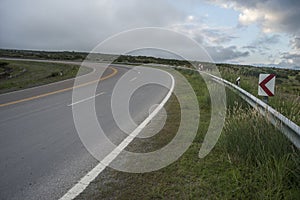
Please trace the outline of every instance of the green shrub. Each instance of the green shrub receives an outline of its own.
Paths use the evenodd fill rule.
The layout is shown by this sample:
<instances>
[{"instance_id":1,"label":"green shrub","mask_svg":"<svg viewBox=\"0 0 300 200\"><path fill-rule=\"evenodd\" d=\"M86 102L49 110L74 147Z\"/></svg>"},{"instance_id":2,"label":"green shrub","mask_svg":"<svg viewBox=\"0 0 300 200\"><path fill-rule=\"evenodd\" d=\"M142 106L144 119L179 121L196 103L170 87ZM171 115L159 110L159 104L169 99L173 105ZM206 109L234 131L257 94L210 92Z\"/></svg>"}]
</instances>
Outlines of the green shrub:
<instances>
[{"instance_id":1,"label":"green shrub","mask_svg":"<svg viewBox=\"0 0 300 200\"><path fill-rule=\"evenodd\" d=\"M59 72L53 72L48 76L49 78L52 77L62 76L63 74L61 71Z\"/></svg>"},{"instance_id":2,"label":"green shrub","mask_svg":"<svg viewBox=\"0 0 300 200\"><path fill-rule=\"evenodd\" d=\"M0 62L0 67L3 67L8 65L10 63L4 62Z\"/></svg>"}]
</instances>

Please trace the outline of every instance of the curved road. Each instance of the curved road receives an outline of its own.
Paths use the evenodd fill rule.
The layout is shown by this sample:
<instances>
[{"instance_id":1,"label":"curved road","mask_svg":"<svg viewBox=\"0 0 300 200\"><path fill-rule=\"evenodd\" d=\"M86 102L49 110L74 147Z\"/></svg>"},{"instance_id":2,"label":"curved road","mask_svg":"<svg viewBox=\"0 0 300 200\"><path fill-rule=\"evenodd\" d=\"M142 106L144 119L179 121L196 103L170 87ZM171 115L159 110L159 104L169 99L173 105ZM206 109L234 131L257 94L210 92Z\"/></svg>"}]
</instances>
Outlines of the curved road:
<instances>
[{"instance_id":1,"label":"curved road","mask_svg":"<svg viewBox=\"0 0 300 200\"><path fill-rule=\"evenodd\" d=\"M72 111L72 105L82 103L89 101L90 97L84 98L76 102L72 102L72 88L74 80L73 79L16 92L0 95L0 172L1 176L0 183L0 199L57 199L62 196L91 169L98 164L98 161L92 157L82 144L77 133L73 120ZM113 119L111 111L111 95L115 84L130 68L123 65L115 65L105 71L104 75L96 92L95 103L98 118L109 138L116 144L120 143L127 135L120 130ZM130 113L134 121L138 122L147 117L149 108L154 104L160 103L167 93L168 89L152 84L138 89L130 101ZM91 82L96 81L96 77L92 73L87 75L78 89L83 91L89 87ZM138 81L141 72L137 72L129 81ZM90 64L96 70L103 70L102 64ZM171 80L169 76L164 79L171 85Z\"/></svg>"}]
</instances>

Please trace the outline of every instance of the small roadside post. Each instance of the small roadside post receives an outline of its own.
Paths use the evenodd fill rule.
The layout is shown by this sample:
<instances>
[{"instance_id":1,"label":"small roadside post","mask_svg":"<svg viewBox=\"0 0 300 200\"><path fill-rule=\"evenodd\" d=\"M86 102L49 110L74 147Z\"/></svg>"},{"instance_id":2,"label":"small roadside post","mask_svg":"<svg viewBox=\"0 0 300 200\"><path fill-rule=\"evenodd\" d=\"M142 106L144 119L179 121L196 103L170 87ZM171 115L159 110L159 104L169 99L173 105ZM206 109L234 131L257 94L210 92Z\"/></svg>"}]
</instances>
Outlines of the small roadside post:
<instances>
[{"instance_id":1,"label":"small roadside post","mask_svg":"<svg viewBox=\"0 0 300 200\"><path fill-rule=\"evenodd\" d=\"M263 96L263 100L267 105L268 103L268 97L270 96L274 96L275 84L275 74L259 74L258 92L259 97L260 96Z\"/></svg>"},{"instance_id":2,"label":"small roadside post","mask_svg":"<svg viewBox=\"0 0 300 200\"><path fill-rule=\"evenodd\" d=\"M236 85L239 86L240 86L240 78L239 76L236 80Z\"/></svg>"}]
</instances>

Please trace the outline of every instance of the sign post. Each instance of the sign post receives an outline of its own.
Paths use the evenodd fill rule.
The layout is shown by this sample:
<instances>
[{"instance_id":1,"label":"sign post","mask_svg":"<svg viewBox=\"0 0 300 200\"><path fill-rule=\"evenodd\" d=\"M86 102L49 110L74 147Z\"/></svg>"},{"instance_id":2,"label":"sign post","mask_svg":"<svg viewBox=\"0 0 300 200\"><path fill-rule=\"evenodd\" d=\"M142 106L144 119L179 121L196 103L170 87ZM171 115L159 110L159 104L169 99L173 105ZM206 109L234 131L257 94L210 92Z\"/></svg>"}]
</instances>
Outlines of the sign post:
<instances>
[{"instance_id":1,"label":"sign post","mask_svg":"<svg viewBox=\"0 0 300 200\"><path fill-rule=\"evenodd\" d=\"M259 78L258 95L263 96L263 101L266 103L268 103L268 97L270 96L274 96L275 84L275 74L261 74L260 73Z\"/></svg>"}]
</instances>

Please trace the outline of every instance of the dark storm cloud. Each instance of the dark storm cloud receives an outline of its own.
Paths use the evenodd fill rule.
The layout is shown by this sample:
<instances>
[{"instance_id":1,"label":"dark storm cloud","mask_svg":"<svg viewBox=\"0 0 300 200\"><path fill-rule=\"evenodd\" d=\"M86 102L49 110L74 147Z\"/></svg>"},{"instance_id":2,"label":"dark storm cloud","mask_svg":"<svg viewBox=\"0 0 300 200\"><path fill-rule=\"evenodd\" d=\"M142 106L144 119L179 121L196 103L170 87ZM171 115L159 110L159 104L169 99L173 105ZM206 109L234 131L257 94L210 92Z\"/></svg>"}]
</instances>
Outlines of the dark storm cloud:
<instances>
[{"instance_id":1,"label":"dark storm cloud","mask_svg":"<svg viewBox=\"0 0 300 200\"><path fill-rule=\"evenodd\" d=\"M21 1L15 0L0 0L0 48L44 49L59 50L89 50L106 38L121 31L137 27L152 26L167 26L185 17L183 13L166 2L157 0L151 1L131 0L127 1L105 0L100 1L94 0L85 1L81 0L68 0L64 1L56 0L43 1L39 0L25 0Z\"/></svg>"},{"instance_id":2,"label":"dark storm cloud","mask_svg":"<svg viewBox=\"0 0 300 200\"><path fill-rule=\"evenodd\" d=\"M251 52L251 53L255 53L257 50L257 46L249 45L245 45L247 46L243 46L242 49L245 49Z\"/></svg>"},{"instance_id":3,"label":"dark storm cloud","mask_svg":"<svg viewBox=\"0 0 300 200\"><path fill-rule=\"evenodd\" d=\"M256 42L254 43L259 44L275 44L279 42L280 40L280 35L276 34L274 35L264 35L258 38Z\"/></svg>"},{"instance_id":4,"label":"dark storm cloud","mask_svg":"<svg viewBox=\"0 0 300 200\"><path fill-rule=\"evenodd\" d=\"M292 53L286 52L285 53L281 53L281 55L280 55L282 59L282 60L279 64L280 66L285 67L290 67L299 68L300 66L300 54L296 53Z\"/></svg>"},{"instance_id":5,"label":"dark storm cloud","mask_svg":"<svg viewBox=\"0 0 300 200\"><path fill-rule=\"evenodd\" d=\"M282 53L281 56L282 58L289 59L295 59L300 60L300 54L294 54L286 53Z\"/></svg>"},{"instance_id":6,"label":"dark storm cloud","mask_svg":"<svg viewBox=\"0 0 300 200\"><path fill-rule=\"evenodd\" d=\"M233 39L237 39L238 37L226 33L226 30L219 29L215 28L207 28L202 30L202 35L203 33L206 37L210 37L212 41L213 42L218 44L223 43L229 42L233 40Z\"/></svg>"},{"instance_id":7,"label":"dark storm cloud","mask_svg":"<svg viewBox=\"0 0 300 200\"><path fill-rule=\"evenodd\" d=\"M249 56L249 52L247 51L239 51L236 46L225 47L221 46L207 46L206 49L210 55L211 55L213 60L216 62L232 61L232 60L240 58Z\"/></svg>"},{"instance_id":8,"label":"dark storm cloud","mask_svg":"<svg viewBox=\"0 0 300 200\"><path fill-rule=\"evenodd\" d=\"M245 51L240 49L236 46L232 46L226 47L225 45L235 39L239 38L235 33L237 32L236 27L211 27L204 23L196 21L191 22L193 23L181 24L174 26L174 29L188 36L193 39L201 45L208 53L213 60L217 62L225 62L229 61L232 62L236 59L244 58L249 56L249 51Z\"/></svg>"},{"instance_id":9,"label":"dark storm cloud","mask_svg":"<svg viewBox=\"0 0 300 200\"><path fill-rule=\"evenodd\" d=\"M273 35L269 35L263 34L254 41L249 45L244 46L243 49L247 49L252 53L258 52L259 53L262 55L266 55L266 51L269 50L270 50L271 46L280 42L280 40L281 36L277 34Z\"/></svg>"},{"instance_id":10,"label":"dark storm cloud","mask_svg":"<svg viewBox=\"0 0 300 200\"><path fill-rule=\"evenodd\" d=\"M294 37L291 41L291 43L294 49L300 50L300 37Z\"/></svg>"}]
</instances>

